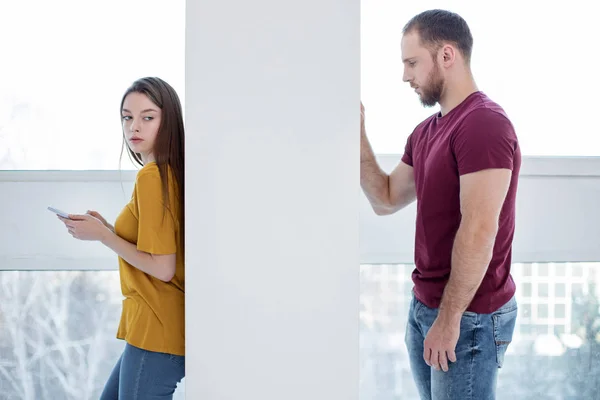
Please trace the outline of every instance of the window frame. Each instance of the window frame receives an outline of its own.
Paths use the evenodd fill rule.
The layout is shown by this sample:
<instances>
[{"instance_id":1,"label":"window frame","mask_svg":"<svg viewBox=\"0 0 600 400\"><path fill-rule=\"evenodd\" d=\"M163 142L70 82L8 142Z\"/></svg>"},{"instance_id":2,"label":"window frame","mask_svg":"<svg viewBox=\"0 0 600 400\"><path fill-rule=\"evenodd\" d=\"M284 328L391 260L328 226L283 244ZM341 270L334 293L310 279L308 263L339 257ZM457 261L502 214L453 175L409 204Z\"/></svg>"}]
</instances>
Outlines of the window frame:
<instances>
[{"instance_id":1,"label":"window frame","mask_svg":"<svg viewBox=\"0 0 600 400\"><path fill-rule=\"evenodd\" d=\"M360 264L413 264L414 204L412 211L404 210L391 217L376 217L361 192L359 203L361 231ZM519 186L520 196L531 196L530 191L524 188L530 184L553 185L557 182L578 181L584 190L594 190L600 192L600 157L523 157ZM0 188L5 187L10 191L10 187L29 186L32 192L36 192L38 188L62 184L67 187L78 186L80 191L89 184L110 186L121 197L126 198L129 194L126 186L132 188L137 171L125 170L53 171L0 171ZM98 254L71 257L63 255L41 254L35 252L35 242L29 254L8 254L0 249L0 270L113 270L118 268L115 257L109 250ZM582 247L577 235L566 235L573 238L572 243L557 252L549 248L539 248L526 252L516 249L513 255L513 263L550 262L600 262L600 245L593 248ZM566 219L586 216L591 220L600 219L600 211L589 204L584 207L571 207L562 211ZM377 158L384 169L389 171L400 161L400 154L379 154ZM586 193L567 193L568 197L573 199L574 204L581 204ZM599 230L591 233L590 241L600 242ZM45 229L50 224L49 219L44 219L36 229ZM68 198L78 194L67 191L60 192L60 197ZM11 214L22 212L2 206L3 213ZM528 217L518 208L517 222ZM519 248L520 239L515 236L515 248ZM536 228L524 226L526 230L534 232ZM398 239L403 241L402 246L398 246ZM549 206L546 201L541 207ZM7 200L2 199L0 205Z\"/></svg>"}]
</instances>

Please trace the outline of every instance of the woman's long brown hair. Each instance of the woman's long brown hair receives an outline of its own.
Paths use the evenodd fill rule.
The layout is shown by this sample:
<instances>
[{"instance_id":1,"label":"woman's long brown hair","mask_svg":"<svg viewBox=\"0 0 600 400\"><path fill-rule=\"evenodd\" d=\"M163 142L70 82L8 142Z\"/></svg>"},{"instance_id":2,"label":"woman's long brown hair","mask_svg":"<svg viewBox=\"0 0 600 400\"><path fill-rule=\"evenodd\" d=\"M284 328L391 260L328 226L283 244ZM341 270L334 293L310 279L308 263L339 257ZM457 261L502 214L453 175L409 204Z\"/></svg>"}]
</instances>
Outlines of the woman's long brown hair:
<instances>
[{"instance_id":1,"label":"woman's long brown hair","mask_svg":"<svg viewBox=\"0 0 600 400\"><path fill-rule=\"evenodd\" d=\"M178 201L180 205L180 215L175 217L179 217L182 239L184 234L185 209L184 182L184 127L181 103L176 92L168 83L157 77L145 77L134 82L123 95L119 112L122 113L123 105L126 97L132 93L138 93L146 95L155 105L161 109L161 122L155 142L153 152L161 177L163 202L167 211L174 212L170 209L169 192L169 175L168 171L170 166L177 187ZM129 156L133 161L143 167L143 162L140 154L134 152L126 145L124 136L123 147L127 147Z\"/></svg>"}]
</instances>

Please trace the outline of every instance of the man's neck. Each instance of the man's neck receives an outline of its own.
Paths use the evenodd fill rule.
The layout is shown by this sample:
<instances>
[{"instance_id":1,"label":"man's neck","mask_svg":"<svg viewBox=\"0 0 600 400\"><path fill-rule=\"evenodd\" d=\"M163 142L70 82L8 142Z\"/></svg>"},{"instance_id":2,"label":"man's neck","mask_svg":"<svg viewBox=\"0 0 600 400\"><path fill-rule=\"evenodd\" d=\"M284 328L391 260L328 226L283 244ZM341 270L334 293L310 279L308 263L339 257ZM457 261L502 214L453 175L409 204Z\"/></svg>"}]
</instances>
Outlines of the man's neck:
<instances>
[{"instance_id":1,"label":"man's neck","mask_svg":"<svg viewBox=\"0 0 600 400\"><path fill-rule=\"evenodd\" d=\"M442 116L446 115L453 109L463 102L467 97L479 90L471 74L469 73L464 75L461 79L456 80L453 82L448 81L441 99L439 103L441 108L441 112Z\"/></svg>"}]
</instances>

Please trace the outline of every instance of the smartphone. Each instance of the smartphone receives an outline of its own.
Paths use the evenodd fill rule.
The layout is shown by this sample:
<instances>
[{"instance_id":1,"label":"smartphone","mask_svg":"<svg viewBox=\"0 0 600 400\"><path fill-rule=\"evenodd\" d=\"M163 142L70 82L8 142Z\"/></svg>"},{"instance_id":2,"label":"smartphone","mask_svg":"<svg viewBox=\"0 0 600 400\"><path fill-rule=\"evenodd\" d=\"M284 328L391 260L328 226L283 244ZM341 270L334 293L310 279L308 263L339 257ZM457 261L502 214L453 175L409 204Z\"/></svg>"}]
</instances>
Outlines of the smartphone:
<instances>
[{"instance_id":1,"label":"smartphone","mask_svg":"<svg viewBox=\"0 0 600 400\"><path fill-rule=\"evenodd\" d=\"M52 207L48 207L48 210L66 219L70 219L69 216L69 214L57 209Z\"/></svg>"}]
</instances>

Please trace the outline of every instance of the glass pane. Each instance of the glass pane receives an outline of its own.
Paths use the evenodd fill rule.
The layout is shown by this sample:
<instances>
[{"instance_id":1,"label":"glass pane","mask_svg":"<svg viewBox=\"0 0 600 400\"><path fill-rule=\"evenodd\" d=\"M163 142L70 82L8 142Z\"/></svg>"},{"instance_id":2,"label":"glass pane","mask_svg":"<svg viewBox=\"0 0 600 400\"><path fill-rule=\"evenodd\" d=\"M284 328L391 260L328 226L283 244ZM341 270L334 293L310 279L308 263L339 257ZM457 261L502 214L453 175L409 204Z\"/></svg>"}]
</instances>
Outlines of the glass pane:
<instances>
[{"instance_id":1,"label":"glass pane","mask_svg":"<svg viewBox=\"0 0 600 400\"><path fill-rule=\"evenodd\" d=\"M118 271L0 271L0 378L1 398L8 400L73 400L98 399L105 383L124 346L124 342L115 338L121 310L121 297ZM184 400L184 384L176 392L176 399Z\"/></svg>"},{"instance_id":2,"label":"glass pane","mask_svg":"<svg viewBox=\"0 0 600 400\"><path fill-rule=\"evenodd\" d=\"M600 278L600 263L562 263L529 265L515 264L513 268L518 289L519 314L513 340L506 355L504 367L500 371L497 395L498 400L526 399L587 400L595 397L600 385L595 378L600 374L600 292L598 285ZM412 400L419 399L411 375L404 339L405 327L411 295L410 277L414 265L361 265L361 316L360 357L361 363L360 400ZM555 293L536 290L526 297L523 292L524 281L537 286L544 284L549 288L565 286ZM386 279L399 282L399 292L394 295L388 293L389 289Z\"/></svg>"},{"instance_id":3,"label":"glass pane","mask_svg":"<svg viewBox=\"0 0 600 400\"><path fill-rule=\"evenodd\" d=\"M537 275L541 277L547 277L549 274L549 265L545 264L540 264L536 263L535 266L536 268L537 266Z\"/></svg>"},{"instance_id":4,"label":"glass pane","mask_svg":"<svg viewBox=\"0 0 600 400\"><path fill-rule=\"evenodd\" d=\"M561 299L566 297L566 284L564 283L557 283L555 286L555 296L557 299Z\"/></svg>"},{"instance_id":5,"label":"glass pane","mask_svg":"<svg viewBox=\"0 0 600 400\"><path fill-rule=\"evenodd\" d=\"M360 389L360 398L366 400L417 399L418 395L411 376L404 341L405 326L411 294L411 290L406 288L412 288L411 274L414 267L410 265L362 265L361 270L361 291L360 302L365 312L361 314L360 349L360 366L361 370ZM374 276L385 276L389 279L404 283L398 287L404 288L386 301L380 300L387 287L386 281L375 281ZM396 303L395 314L391 314L388 310L390 301Z\"/></svg>"},{"instance_id":6,"label":"glass pane","mask_svg":"<svg viewBox=\"0 0 600 400\"><path fill-rule=\"evenodd\" d=\"M106 0L100 8L95 2L69 0L0 1L0 37L11 40L0 40L0 53L6 62L2 62L0 77L0 170L95 169L118 170L122 136L119 105L123 93L134 80L146 76L158 76L170 83L184 100L184 66L185 0L174 0L167 3L157 0ZM125 153L122 163L122 169L134 169Z\"/></svg>"},{"instance_id":7,"label":"glass pane","mask_svg":"<svg viewBox=\"0 0 600 400\"><path fill-rule=\"evenodd\" d=\"M549 288L547 283L542 283L538 284L538 295L541 297L548 297L549 293Z\"/></svg>"},{"instance_id":8,"label":"glass pane","mask_svg":"<svg viewBox=\"0 0 600 400\"><path fill-rule=\"evenodd\" d=\"M583 0L544 3L544 19L539 18L539 3L510 0L490 12L485 1L459 0L406 2L394 0L364 0L361 4L361 90L367 116L367 132L376 153L398 154L403 152L406 139L418 123L439 109L424 109L413 90L402 79L403 69L400 46L403 25L412 17L422 11L439 7L459 13L469 23L474 39L474 45L471 65L478 87L505 109L516 128L524 155L557 156L600 156L600 135L597 127L588 125L589 116L597 113L594 97L600 90L600 80L567 78L571 84L559 85L556 78L564 75L564 66L559 63L546 63L542 68L539 62L549 54L554 54L557 48L569 48L571 53L584 54L595 45L595 38L600 37L600 24L596 23L595 3ZM594 63L577 63L575 75L579 77L595 76ZM551 38L551 40L535 40L535 46L523 37L530 37L531 22L535 20L535 36L541 38ZM498 51L508 51L511 56L497 57ZM555 21L561 21L561 32L557 35ZM547 118L548 110L558 110ZM533 96L523 96L524 89ZM506 22L510 20L510 29L506 29Z\"/></svg>"},{"instance_id":9,"label":"glass pane","mask_svg":"<svg viewBox=\"0 0 600 400\"><path fill-rule=\"evenodd\" d=\"M519 304L519 313L522 319L531 319L531 304Z\"/></svg>"},{"instance_id":10,"label":"glass pane","mask_svg":"<svg viewBox=\"0 0 600 400\"><path fill-rule=\"evenodd\" d=\"M532 284L530 283L523 283L522 286L522 290L523 296L527 297L531 297L532 295Z\"/></svg>"}]
</instances>

